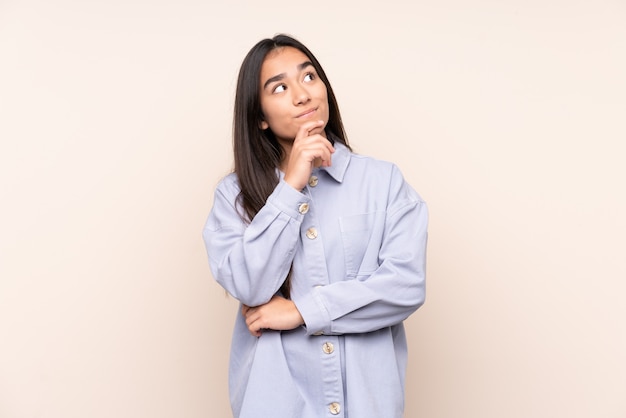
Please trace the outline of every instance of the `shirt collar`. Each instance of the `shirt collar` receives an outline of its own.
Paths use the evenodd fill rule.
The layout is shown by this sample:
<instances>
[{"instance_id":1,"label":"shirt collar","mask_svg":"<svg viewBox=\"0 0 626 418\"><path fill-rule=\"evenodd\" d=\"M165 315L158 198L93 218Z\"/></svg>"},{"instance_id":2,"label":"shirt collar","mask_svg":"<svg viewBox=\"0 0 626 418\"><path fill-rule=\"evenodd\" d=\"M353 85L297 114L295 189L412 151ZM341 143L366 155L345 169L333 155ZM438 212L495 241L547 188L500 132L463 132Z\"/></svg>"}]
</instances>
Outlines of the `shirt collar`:
<instances>
[{"instance_id":1,"label":"shirt collar","mask_svg":"<svg viewBox=\"0 0 626 418\"><path fill-rule=\"evenodd\" d=\"M350 161L350 156L351 152L348 148L335 140L334 145L335 151L332 155L330 167L320 167L319 170L323 170L327 172L333 179L340 183L343 181L344 176Z\"/></svg>"}]
</instances>

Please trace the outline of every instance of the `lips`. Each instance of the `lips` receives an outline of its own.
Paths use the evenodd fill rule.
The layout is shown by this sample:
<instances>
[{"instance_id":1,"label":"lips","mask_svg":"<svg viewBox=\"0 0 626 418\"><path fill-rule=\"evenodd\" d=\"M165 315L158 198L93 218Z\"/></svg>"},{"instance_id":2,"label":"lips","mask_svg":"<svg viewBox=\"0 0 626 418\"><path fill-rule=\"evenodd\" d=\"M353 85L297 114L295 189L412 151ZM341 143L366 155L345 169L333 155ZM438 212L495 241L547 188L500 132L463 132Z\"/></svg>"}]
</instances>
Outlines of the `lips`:
<instances>
[{"instance_id":1,"label":"lips","mask_svg":"<svg viewBox=\"0 0 626 418\"><path fill-rule=\"evenodd\" d=\"M313 114L317 111L317 108L312 108L296 116L296 118L299 118L309 116Z\"/></svg>"}]
</instances>

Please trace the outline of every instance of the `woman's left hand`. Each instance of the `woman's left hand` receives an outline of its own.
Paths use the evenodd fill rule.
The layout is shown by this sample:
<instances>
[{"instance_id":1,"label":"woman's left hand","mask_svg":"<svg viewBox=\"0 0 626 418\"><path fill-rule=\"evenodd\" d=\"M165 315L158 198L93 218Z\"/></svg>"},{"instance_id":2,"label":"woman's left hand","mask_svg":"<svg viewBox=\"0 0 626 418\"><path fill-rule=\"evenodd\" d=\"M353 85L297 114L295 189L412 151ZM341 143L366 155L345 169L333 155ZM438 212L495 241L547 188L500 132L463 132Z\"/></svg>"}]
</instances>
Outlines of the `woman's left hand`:
<instances>
[{"instance_id":1,"label":"woman's left hand","mask_svg":"<svg viewBox=\"0 0 626 418\"><path fill-rule=\"evenodd\" d=\"M282 330L290 330L304 324L304 321L294 302L279 296L275 295L268 303L254 307L243 305L242 312L249 330L253 336L260 337L263 329Z\"/></svg>"}]
</instances>

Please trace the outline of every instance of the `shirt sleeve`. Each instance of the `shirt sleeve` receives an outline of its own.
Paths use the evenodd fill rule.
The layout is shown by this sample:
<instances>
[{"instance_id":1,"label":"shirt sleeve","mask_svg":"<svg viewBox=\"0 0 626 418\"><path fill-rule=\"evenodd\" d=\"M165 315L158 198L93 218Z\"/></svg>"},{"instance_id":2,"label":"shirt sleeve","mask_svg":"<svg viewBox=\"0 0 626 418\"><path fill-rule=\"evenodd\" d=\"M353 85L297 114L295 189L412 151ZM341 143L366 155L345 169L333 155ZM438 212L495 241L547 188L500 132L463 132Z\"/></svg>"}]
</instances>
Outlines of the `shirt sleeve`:
<instances>
[{"instance_id":1,"label":"shirt sleeve","mask_svg":"<svg viewBox=\"0 0 626 418\"><path fill-rule=\"evenodd\" d=\"M328 285L314 288L309 293L294 301L304 320L308 334L340 334L369 332L400 323L423 304L425 299L425 277L428 213L426 204L404 180L398 169L394 166L390 182L387 210L385 216L385 228L378 256L379 267L368 278L335 281Z\"/></svg>"},{"instance_id":2,"label":"shirt sleeve","mask_svg":"<svg viewBox=\"0 0 626 418\"><path fill-rule=\"evenodd\" d=\"M281 180L263 207L249 224L243 221L239 213L242 209L236 203L239 191L235 176L231 175L221 182L216 189L213 207L203 230L203 236L212 273L218 283L230 294L244 304L251 306L257 306L268 302L278 290L286 278L293 260L303 216L298 210L300 204L309 202L309 198Z\"/></svg>"}]
</instances>

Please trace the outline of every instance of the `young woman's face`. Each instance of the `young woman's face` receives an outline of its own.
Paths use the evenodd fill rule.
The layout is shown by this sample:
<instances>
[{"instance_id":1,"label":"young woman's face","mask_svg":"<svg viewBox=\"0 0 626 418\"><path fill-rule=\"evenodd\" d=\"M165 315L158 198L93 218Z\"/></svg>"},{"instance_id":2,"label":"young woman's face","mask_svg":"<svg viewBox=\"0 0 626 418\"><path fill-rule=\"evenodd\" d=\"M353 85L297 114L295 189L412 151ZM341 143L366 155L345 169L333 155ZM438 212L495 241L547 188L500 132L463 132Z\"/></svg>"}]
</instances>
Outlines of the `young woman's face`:
<instances>
[{"instance_id":1,"label":"young woman's face","mask_svg":"<svg viewBox=\"0 0 626 418\"><path fill-rule=\"evenodd\" d=\"M318 75L313 65L305 54L293 47L282 47L269 53L262 65L260 77L260 101L263 114L262 129L270 128L279 141L289 143L293 141L301 125L308 121L324 120L324 125L328 122L329 116L327 90L325 85ZM310 133L319 133L325 136L323 126Z\"/></svg>"}]
</instances>

